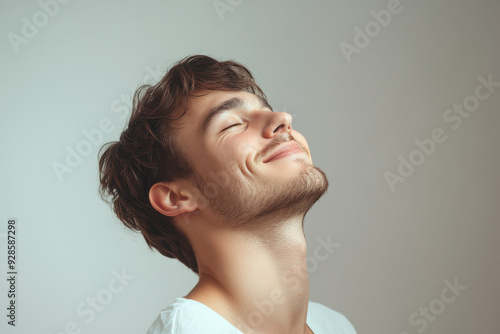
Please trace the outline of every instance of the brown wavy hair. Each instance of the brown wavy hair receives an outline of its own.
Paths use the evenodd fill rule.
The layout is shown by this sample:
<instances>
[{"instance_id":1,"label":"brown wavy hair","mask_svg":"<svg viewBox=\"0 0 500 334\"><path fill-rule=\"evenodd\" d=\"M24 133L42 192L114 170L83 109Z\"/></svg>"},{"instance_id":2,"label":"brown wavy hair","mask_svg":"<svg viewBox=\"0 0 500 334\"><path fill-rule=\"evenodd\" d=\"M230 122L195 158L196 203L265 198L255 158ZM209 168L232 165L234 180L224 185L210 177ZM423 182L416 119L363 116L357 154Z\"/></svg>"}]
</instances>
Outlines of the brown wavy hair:
<instances>
[{"instance_id":1,"label":"brown wavy hair","mask_svg":"<svg viewBox=\"0 0 500 334\"><path fill-rule=\"evenodd\" d=\"M251 72L241 64L233 61L220 62L210 57L202 55L193 55L185 58L176 63L156 85L141 85L134 93L131 116L127 126L120 136L119 141L109 142L103 145L99 151L99 196L111 206L114 212L127 228L136 232L140 231L150 249L155 249L163 255L170 258L176 258L198 275L198 264L192 247L186 236L175 223L172 217L164 216L153 208L149 200L149 190L156 182L170 182L180 178L189 179L193 177L195 172L182 152L182 144L177 141L175 136L176 122L186 114L190 98L195 96L198 91L207 90L245 91L261 96L267 103L267 97L255 82Z\"/></svg>"}]
</instances>

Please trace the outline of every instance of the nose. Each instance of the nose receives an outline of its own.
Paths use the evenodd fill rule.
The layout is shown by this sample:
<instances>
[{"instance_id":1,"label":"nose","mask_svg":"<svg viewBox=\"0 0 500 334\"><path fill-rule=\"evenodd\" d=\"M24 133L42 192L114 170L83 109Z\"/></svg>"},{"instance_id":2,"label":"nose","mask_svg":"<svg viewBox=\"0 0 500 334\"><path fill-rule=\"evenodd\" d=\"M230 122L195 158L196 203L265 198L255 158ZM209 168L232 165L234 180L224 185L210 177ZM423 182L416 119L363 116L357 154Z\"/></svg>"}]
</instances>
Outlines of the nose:
<instances>
[{"instance_id":1,"label":"nose","mask_svg":"<svg viewBox=\"0 0 500 334\"><path fill-rule=\"evenodd\" d=\"M266 125L263 130L263 136L267 138L271 138L278 135L282 134L283 132L287 132L291 135L292 127L291 128L292 120L292 116L285 112L271 112L270 116Z\"/></svg>"}]
</instances>

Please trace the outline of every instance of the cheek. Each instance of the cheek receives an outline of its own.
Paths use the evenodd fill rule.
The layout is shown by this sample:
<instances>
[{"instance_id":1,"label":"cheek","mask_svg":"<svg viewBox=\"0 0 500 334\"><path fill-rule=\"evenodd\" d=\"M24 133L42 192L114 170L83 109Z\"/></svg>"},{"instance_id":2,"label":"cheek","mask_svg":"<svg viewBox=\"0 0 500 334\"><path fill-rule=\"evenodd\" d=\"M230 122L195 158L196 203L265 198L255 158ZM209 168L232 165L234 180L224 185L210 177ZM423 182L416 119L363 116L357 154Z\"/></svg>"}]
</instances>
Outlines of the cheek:
<instances>
[{"instance_id":1,"label":"cheek","mask_svg":"<svg viewBox=\"0 0 500 334\"><path fill-rule=\"evenodd\" d=\"M251 139L244 141L235 146L233 152L234 155L237 156L245 155L252 152L258 152L262 149L257 146L257 145L255 140L249 140Z\"/></svg>"},{"instance_id":2,"label":"cheek","mask_svg":"<svg viewBox=\"0 0 500 334\"><path fill-rule=\"evenodd\" d=\"M224 145L225 150L233 157L236 159L243 156L247 155L252 152L257 152L262 149L258 146L258 142L257 138L249 133L242 133L238 134Z\"/></svg>"},{"instance_id":3,"label":"cheek","mask_svg":"<svg viewBox=\"0 0 500 334\"><path fill-rule=\"evenodd\" d=\"M230 167L235 168L234 165L239 163L242 159L242 158L249 149L251 147L250 142L232 142L228 141L212 152L213 156L209 157L215 162L214 166L220 170L231 169Z\"/></svg>"}]
</instances>

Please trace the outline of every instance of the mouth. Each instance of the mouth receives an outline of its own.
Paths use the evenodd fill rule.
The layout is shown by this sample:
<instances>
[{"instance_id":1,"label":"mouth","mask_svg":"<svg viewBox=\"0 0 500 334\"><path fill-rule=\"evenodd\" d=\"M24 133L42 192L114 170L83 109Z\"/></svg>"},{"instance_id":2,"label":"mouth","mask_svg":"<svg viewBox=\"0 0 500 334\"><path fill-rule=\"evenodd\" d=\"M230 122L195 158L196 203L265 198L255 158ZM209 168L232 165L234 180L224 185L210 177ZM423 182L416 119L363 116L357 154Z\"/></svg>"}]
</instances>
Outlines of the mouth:
<instances>
[{"instance_id":1,"label":"mouth","mask_svg":"<svg viewBox=\"0 0 500 334\"><path fill-rule=\"evenodd\" d=\"M286 157L287 156L300 153L305 153L304 151L296 141L292 141L283 144L279 146L280 147L262 162L265 163Z\"/></svg>"}]
</instances>

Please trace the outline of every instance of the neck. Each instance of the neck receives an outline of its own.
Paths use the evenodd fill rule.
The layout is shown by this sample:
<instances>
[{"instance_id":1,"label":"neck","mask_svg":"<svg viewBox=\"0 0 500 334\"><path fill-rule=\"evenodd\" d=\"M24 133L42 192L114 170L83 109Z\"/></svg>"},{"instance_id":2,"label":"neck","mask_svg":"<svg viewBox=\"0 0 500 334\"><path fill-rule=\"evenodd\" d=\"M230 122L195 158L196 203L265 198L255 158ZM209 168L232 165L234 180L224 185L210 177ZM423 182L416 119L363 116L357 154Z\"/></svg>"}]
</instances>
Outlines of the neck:
<instances>
[{"instance_id":1,"label":"neck","mask_svg":"<svg viewBox=\"0 0 500 334\"><path fill-rule=\"evenodd\" d=\"M231 228L226 225L201 223L193 224L197 227L186 232L196 254L199 267L199 282L185 298L197 300L211 308L244 333L283 333L294 333L298 334L309 333L306 322L309 294L309 282L306 264L306 242L302 226L303 214L278 223L259 224L253 225L251 231L241 228Z\"/></svg>"}]
</instances>

